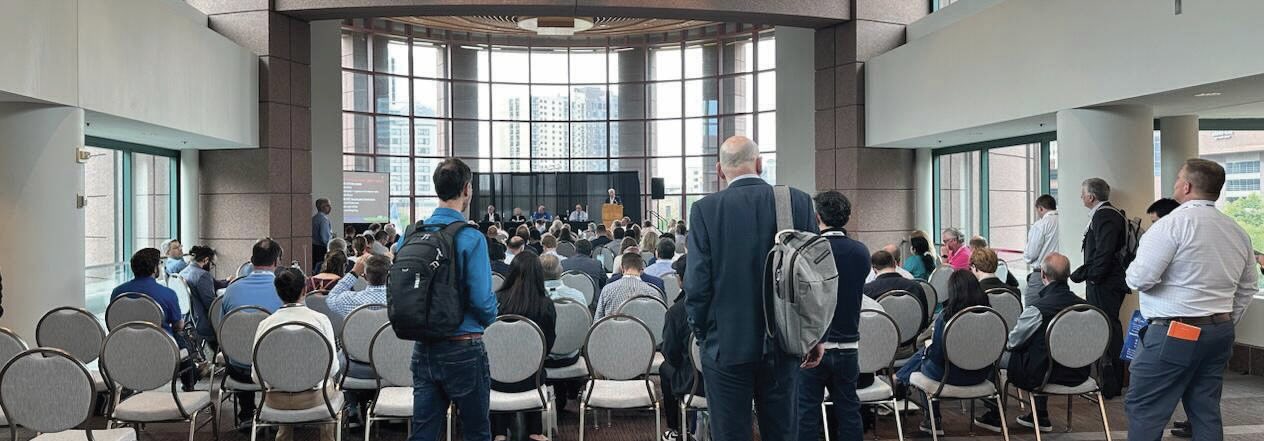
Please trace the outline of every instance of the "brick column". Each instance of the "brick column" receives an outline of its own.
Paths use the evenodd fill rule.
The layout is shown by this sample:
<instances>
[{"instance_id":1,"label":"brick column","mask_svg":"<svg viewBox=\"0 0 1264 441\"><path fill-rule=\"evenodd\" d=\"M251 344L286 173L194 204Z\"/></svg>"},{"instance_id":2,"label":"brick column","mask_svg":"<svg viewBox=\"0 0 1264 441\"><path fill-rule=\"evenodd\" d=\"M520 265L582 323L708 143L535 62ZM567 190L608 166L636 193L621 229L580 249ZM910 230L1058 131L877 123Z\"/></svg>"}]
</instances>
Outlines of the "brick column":
<instances>
[{"instance_id":1,"label":"brick column","mask_svg":"<svg viewBox=\"0 0 1264 441\"><path fill-rule=\"evenodd\" d=\"M848 226L848 232L874 250L888 243L898 243L914 226L914 150L865 147L864 65L871 58L905 43L905 25L925 15L929 6L924 0L854 0L852 7L854 19L844 24L817 30L815 36L815 69L816 185L819 190L835 189L846 195L853 203L853 215Z\"/></svg>"},{"instance_id":2,"label":"brick column","mask_svg":"<svg viewBox=\"0 0 1264 441\"><path fill-rule=\"evenodd\" d=\"M268 0L221 1L217 0L190 0L191 4L209 15L209 27L259 55L259 137L260 147L256 149L205 151L200 152L201 188L201 242L218 249L221 265L218 275L224 277L249 258L251 244L261 237L272 237L285 249L284 262L297 259L310 269L311 257L310 220L314 212L311 193L310 74L309 24L271 11Z\"/></svg>"}]
</instances>

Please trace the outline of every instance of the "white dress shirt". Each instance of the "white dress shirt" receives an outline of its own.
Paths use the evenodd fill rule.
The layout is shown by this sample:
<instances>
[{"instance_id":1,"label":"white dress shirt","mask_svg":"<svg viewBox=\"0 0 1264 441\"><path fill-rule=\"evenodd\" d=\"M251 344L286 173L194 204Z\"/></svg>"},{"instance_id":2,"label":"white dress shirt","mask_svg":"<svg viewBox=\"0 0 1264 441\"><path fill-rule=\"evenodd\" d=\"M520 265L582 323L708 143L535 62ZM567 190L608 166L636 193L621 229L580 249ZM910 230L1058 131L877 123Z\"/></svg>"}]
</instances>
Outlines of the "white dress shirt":
<instances>
[{"instance_id":1,"label":"white dress shirt","mask_svg":"<svg viewBox=\"0 0 1264 441\"><path fill-rule=\"evenodd\" d=\"M1126 272L1127 285L1140 292L1140 311L1145 318L1199 317L1231 312L1234 322L1238 321L1257 292L1258 271L1248 235L1235 221L1216 209L1212 201L1197 200L1186 202L1154 224L1141 238L1136 257Z\"/></svg>"},{"instance_id":2,"label":"white dress shirt","mask_svg":"<svg viewBox=\"0 0 1264 441\"><path fill-rule=\"evenodd\" d=\"M1056 210L1048 212L1031 226L1023 255L1024 259L1032 270L1039 270L1045 257L1051 253L1058 251L1058 214Z\"/></svg>"},{"instance_id":3,"label":"white dress shirt","mask_svg":"<svg viewBox=\"0 0 1264 441\"><path fill-rule=\"evenodd\" d=\"M912 280L914 277L911 273L901 267L897 266L894 271L903 277L903 278ZM877 278L878 274L871 268L871 269L866 279L865 284L869 283L873 281Z\"/></svg>"}]
</instances>

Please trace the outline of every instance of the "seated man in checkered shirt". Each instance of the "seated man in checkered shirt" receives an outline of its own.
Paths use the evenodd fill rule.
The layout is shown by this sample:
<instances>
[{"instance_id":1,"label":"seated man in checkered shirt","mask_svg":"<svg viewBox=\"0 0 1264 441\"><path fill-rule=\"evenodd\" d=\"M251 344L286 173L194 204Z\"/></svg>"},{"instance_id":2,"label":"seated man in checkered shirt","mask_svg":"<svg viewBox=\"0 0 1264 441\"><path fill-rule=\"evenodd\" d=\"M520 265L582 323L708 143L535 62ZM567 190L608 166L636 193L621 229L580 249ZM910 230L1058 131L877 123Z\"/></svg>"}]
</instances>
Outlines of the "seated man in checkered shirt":
<instances>
[{"instance_id":1,"label":"seated man in checkered shirt","mask_svg":"<svg viewBox=\"0 0 1264 441\"><path fill-rule=\"evenodd\" d=\"M602 289L598 299L594 316L596 321L608 315L616 314L620 306L627 300L640 295L650 295L662 300L662 294L655 288L641 279L644 263L642 256L636 253L628 253L621 256L622 277L615 281L609 283Z\"/></svg>"}]
</instances>

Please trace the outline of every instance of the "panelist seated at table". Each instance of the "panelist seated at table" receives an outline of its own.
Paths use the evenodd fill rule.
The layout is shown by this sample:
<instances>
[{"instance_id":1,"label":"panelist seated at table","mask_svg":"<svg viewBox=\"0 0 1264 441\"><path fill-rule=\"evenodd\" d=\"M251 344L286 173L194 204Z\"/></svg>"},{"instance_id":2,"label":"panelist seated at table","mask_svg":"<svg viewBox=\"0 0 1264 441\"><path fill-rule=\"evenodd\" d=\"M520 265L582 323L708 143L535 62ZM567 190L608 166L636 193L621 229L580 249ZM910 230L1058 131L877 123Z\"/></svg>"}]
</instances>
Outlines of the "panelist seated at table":
<instances>
[{"instance_id":1,"label":"panelist seated at table","mask_svg":"<svg viewBox=\"0 0 1264 441\"><path fill-rule=\"evenodd\" d=\"M581 204L576 204L574 211L571 212L567 220L574 222L586 222L589 220L589 216Z\"/></svg>"},{"instance_id":2,"label":"panelist seated at table","mask_svg":"<svg viewBox=\"0 0 1264 441\"><path fill-rule=\"evenodd\" d=\"M513 211L513 217L512 215L509 221L512 223L522 223L527 222L527 217L523 213L521 208L515 207Z\"/></svg>"},{"instance_id":3,"label":"panelist seated at table","mask_svg":"<svg viewBox=\"0 0 1264 441\"><path fill-rule=\"evenodd\" d=\"M488 205L486 209L486 213L482 217L481 222L502 222L502 216L496 212L496 209L494 205Z\"/></svg>"},{"instance_id":4,"label":"panelist seated at table","mask_svg":"<svg viewBox=\"0 0 1264 441\"><path fill-rule=\"evenodd\" d=\"M547 222L553 220L553 216L551 213L547 212L544 205L539 205L536 211L532 213L532 219L538 221L542 220Z\"/></svg>"},{"instance_id":5,"label":"panelist seated at table","mask_svg":"<svg viewBox=\"0 0 1264 441\"><path fill-rule=\"evenodd\" d=\"M609 204L622 205L622 201L620 197L617 196L615 189L611 188L608 191L608 197L605 202L605 203Z\"/></svg>"}]
</instances>

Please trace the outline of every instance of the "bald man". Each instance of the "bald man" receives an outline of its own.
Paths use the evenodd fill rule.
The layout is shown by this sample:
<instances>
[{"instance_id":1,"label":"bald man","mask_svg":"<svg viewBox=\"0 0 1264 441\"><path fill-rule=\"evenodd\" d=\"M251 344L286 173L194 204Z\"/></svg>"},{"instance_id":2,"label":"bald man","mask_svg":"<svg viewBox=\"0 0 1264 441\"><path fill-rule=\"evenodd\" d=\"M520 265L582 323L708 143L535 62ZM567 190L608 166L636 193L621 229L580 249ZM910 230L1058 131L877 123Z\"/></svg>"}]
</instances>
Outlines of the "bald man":
<instances>
[{"instance_id":1,"label":"bald man","mask_svg":"<svg viewBox=\"0 0 1264 441\"><path fill-rule=\"evenodd\" d=\"M737 136L724 141L715 170L728 187L694 203L690 211L687 243L686 308L691 328L700 342L701 358L714 439L733 441L752 440L751 403L753 399L758 409L761 439L767 441L786 441L794 438L797 430L794 396L799 360L787 354L772 340L767 338L762 288L765 258L771 248L777 227L773 187L759 177L764 170L757 143L745 137ZM790 189L793 225L796 230L818 232L810 195L796 189ZM824 349L819 346L801 364L808 369L819 364Z\"/></svg>"},{"instance_id":2,"label":"bald man","mask_svg":"<svg viewBox=\"0 0 1264 441\"><path fill-rule=\"evenodd\" d=\"M901 266L901 261L898 246L894 244L887 244L881 250L888 252L893 258L896 264L893 271L902 277L910 280L914 279L915 276ZM867 284L874 281L879 276L878 272L871 268L865 282Z\"/></svg>"}]
</instances>

